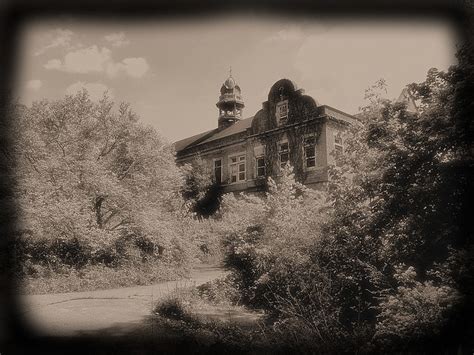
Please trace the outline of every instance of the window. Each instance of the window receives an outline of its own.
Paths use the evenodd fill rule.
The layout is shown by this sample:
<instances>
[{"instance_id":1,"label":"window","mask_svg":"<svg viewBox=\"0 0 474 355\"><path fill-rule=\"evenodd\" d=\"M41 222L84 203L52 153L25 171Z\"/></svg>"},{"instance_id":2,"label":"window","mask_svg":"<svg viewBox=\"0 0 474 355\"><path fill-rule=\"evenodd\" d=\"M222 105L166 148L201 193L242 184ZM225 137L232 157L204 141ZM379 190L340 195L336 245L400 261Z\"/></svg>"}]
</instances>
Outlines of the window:
<instances>
[{"instance_id":1,"label":"window","mask_svg":"<svg viewBox=\"0 0 474 355\"><path fill-rule=\"evenodd\" d=\"M279 144L279 153L280 167L282 168L286 167L285 166L289 161L289 147L288 142L284 142Z\"/></svg>"},{"instance_id":2,"label":"window","mask_svg":"<svg viewBox=\"0 0 474 355\"><path fill-rule=\"evenodd\" d=\"M265 160L263 156L256 158L256 177L258 178L265 177Z\"/></svg>"},{"instance_id":3,"label":"window","mask_svg":"<svg viewBox=\"0 0 474 355\"><path fill-rule=\"evenodd\" d=\"M288 102L287 100L277 104L276 109L276 115L277 121L279 125L284 124L285 124L288 118Z\"/></svg>"},{"instance_id":4,"label":"window","mask_svg":"<svg viewBox=\"0 0 474 355\"><path fill-rule=\"evenodd\" d=\"M343 148L343 141L340 133L334 135L334 149L335 153L336 165L340 166L340 158L343 154L344 149Z\"/></svg>"},{"instance_id":5,"label":"window","mask_svg":"<svg viewBox=\"0 0 474 355\"><path fill-rule=\"evenodd\" d=\"M216 183L220 184L222 181L222 159L215 159L214 162L214 176Z\"/></svg>"},{"instance_id":6,"label":"window","mask_svg":"<svg viewBox=\"0 0 474 355\"><path fill-rule=\"evenodd\" d=\"M230 162L229 166L230 170L230 177L231 183L235 183L241 181L245 181L246 179L246 159L245 155L239 155L241 156L236 156L230 157Z\"/></svg>"},{"instance_id":7,"label":"window","mask_svg":"<svg viewBox=\"0 0 474 355\"><path fill-rule=\"evenodd\" d=\"M309 137L305 137L304 140L304 147L303 145L304 153L305 167L308 168L312 168L316 166L316 139L313 135Z\"/></svg>"}]
</instances>

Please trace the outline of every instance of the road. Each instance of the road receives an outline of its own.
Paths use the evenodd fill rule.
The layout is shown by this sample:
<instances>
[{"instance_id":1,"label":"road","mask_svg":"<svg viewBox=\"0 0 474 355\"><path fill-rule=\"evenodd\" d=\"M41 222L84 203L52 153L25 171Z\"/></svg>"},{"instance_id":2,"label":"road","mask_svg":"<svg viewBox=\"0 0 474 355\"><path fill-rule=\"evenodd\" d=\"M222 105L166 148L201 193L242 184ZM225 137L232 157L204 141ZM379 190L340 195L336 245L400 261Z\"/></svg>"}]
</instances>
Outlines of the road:
<instances>
[{"instance_id":1,"label":"road","mask_svg":"<svg viewBox=\"0 0 474 355\"><path fill-rule=\"evenodd\" d=\"M219 266L199 265L193 268L189 278L183 280L163 282L154 285L92 291L55 294L33 295L21 295L20 299L25 319L38 335L69 336L74 335L89 334L111 329L114 335L126 334L131 328L140 326L147 317L149 317L156 301L177 289L193 286L197 286L225 275L225 271Z\"/></svg>"}]
</instances>

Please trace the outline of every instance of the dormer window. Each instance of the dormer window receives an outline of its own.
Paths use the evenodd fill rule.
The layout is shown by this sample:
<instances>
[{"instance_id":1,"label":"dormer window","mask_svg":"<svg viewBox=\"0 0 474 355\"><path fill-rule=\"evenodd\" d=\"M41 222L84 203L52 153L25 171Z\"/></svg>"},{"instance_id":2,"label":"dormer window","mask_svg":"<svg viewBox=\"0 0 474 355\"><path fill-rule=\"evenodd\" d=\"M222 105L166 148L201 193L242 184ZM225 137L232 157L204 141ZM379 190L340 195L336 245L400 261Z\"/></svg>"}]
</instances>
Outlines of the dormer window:
<instances>
[{"instance_id":1,"label":"dormer window","mask_svg":"<svg viewBox=\"0 0 474 355\"><path fill-rule=\"evenodd\" d=\"M289 113L288 106L288 100L287 100L279 102L276 106L276 116L278 124L279 125L281 125L286 124L288 117L288 111Z\"/></svg>"}]
</instances>

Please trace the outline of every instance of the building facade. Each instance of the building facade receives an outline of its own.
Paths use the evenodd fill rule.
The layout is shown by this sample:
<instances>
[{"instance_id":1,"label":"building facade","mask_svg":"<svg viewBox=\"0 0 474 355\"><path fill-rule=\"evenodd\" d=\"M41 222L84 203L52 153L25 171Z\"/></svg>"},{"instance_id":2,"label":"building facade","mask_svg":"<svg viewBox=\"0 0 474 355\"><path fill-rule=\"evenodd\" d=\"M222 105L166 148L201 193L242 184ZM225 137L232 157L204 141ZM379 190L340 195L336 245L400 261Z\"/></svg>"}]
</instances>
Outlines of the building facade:
<instances>
[{"instance_id":1,"label":"building facade","mask_svg":"<svg viewBox=\"0 0 474 355\"><path fill-rule=\"evenodd\" d=\"M290 80L286 79L279 80L270 88L267 101L263 102L262 107L254 116L243 119L242 114L245 107L240 87L230 75L221 87L219 99L216 105L218 109L218 123L216 128L179 141L175 143L177 164L191 163L198 156L205 162L216 183L221 186L223 192L240 191L257 191L264 188L268 175L277 180L283 167L288 163L292 165L297 179L309 187L318 188L328 181L328 166L337 162L336 157L344 152L343 132L351 125L358 121L355 117L332 107L318 104L316 100L307 95Z\"/></svg>"}]
</instances>

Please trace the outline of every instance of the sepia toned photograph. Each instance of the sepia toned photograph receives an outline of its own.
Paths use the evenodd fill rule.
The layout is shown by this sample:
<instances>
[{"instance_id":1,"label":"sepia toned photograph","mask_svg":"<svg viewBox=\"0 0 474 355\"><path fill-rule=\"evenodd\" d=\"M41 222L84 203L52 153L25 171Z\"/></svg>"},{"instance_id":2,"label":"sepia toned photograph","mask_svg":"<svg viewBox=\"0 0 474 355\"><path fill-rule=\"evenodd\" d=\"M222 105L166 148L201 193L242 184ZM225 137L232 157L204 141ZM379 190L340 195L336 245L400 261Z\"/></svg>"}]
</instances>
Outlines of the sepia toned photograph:
<instances>
[{"instance_id":1,"label":"sepia toned photograph","mask_svg":"<svg viewBox=\"0 0 474 355\"><path fill-rule=\"evenodd\" d=\"M10 213L6 244L12 308L3 312L19 326L6 325L0 355L23 353L93 353L384 354L472 354L474 333L472 217L469 212L472 194L473 72L472 22L461 23L441 17L340 16L321 13L290 15L260 11L235 12L233 8L215 13L173 17L107 18L67 15L32 17L22 23L16 36L11 85L2 101L2 162L8 194L1 201ZM464 11L470 15L474 8L466 2Z\"/></svg>"}]
</instances>

